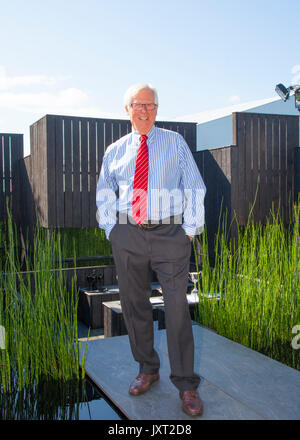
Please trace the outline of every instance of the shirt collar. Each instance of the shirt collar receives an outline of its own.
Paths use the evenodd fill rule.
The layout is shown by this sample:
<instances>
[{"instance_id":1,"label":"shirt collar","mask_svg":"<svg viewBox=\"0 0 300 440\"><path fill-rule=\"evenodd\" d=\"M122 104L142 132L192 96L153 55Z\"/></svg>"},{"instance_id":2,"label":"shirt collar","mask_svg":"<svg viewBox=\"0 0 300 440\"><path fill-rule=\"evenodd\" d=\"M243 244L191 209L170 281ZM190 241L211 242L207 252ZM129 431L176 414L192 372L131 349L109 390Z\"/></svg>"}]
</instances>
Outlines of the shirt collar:
<instances>
[{"instance_id":1,"label":"shirt collar","mask_svg":"<svg viewBox=\"0 0 300 440\"><path fill-rule=\"evenodd\" d=\"M153 126L149 132L147 134L148 140L147 138L147 143L151 141L154 137L155 136L155 132L156 128L154 124ZM140 133L139 133L133 129L132 130L132 134L135 141L139 143L140 135L141 137Z\"/></svg>"}]
</instances>

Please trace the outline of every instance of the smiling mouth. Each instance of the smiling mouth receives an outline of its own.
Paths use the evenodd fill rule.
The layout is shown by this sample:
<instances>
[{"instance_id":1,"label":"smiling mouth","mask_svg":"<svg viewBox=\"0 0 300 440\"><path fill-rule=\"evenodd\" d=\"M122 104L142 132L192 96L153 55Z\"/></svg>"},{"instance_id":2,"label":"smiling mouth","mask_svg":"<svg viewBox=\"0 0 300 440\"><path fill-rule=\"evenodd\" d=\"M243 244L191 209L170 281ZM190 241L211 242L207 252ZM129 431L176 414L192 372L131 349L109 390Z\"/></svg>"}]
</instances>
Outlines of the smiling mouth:
<instances>
[{"instance_id":1,"label":"smiling mouth","mask_svg":"<svg viewBox=\"0 0 300 440\"><path fill-rule=\"evenodd\" d=\"M144 121L149 119L147 118L149 117L139 117L140 120L144 120Z\"/></svg>"}]
</instances>

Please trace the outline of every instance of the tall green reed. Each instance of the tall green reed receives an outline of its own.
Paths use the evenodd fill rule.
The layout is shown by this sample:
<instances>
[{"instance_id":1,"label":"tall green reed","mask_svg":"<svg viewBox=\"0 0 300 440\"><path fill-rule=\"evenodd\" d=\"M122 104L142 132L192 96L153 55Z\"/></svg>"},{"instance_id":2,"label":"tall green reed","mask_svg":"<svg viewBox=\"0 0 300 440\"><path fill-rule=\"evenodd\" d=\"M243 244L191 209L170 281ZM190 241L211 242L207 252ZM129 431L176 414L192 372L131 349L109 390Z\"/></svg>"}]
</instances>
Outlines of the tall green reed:
<instances>
[{"instance_id":1,"label":"tall green reed","mask_svg":"<svg viewBox=\"0 0 300 440\"><path fill-rule=\"evenodd\" d=\"M40 377L65 380L79 377L79 357L84 372L85 353L78 344L77 323L77 311L78 295L75 287L76 283L73 278L71 291L67 291L63 276L60 235L37 227L35 232L33 250L33 263L27 251L25 255L25 264L28 270L21 273L20 261L16 252L17 232L9 213L7 230L5 273L1 279L0 306L0 314L6 334L6 346L4 350L0 350L0 370L1 386L4 391L10 391L13 382L21 389L34 382L38 383Z\"/></svg>"},{"instance_id":2,"label":"tall green reed","mask_svg":"<svg viewBox=\"0 0 300 440\"><path fill-rule=\"evenodd\" d=\"M210 264L207 234L206 229L200 238L203 255L203 262L201 270L201 276L198 314L197 318L202 324L214 329L220 334L300 370L300 359L299 354L291 345L292 337L292 329L295 325L300 324L300 269L299 224L300 204L295 204L294 209L293 222L287 227L281 222L279 214L272 213L266 225L256 224L250 219L244 228L238 228L237 241L229 240L227 221L225 217L220 222L215 242L214 257L215 262L212 268ZM206 293L220 293L220 300L208 299Z\"/></svg>"},{"instance_id":3,"label":"tall green reed","mask_svg":"<svg viewBox=\"0 0 300 440\"><path fill-rule=\"evenodd\" d=\"M75 252L78 257L90 257L100 255L107 256L109 257L112 253L110 242L106 239L105 232L99 228L61 228L53 232L58 233L60 236L62 252L62 257L65 258L73 257ZM81 265L90 264L82 261Z\"/></svg>"}]
</instances>

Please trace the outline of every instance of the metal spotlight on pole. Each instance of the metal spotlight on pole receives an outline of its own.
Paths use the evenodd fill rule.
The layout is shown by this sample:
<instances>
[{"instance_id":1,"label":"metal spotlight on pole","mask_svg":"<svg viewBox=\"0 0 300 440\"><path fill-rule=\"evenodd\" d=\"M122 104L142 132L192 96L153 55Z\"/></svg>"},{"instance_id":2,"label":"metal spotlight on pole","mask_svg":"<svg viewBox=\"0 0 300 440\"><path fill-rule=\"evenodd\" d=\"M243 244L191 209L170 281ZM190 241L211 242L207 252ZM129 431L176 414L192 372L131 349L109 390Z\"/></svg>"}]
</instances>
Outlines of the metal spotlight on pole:
<instances>
[{"instance_id":1,"label":"metal spotlight on pole","mask_svg":"<svg viewBox=\"0 0 300 440\"><path fill-rule=\"evenodd\" d=\"M294 92L295 105L296 109L300 112L300 85L292 85L287 88L282 84L280 83L276 85L275 90L276 92L284 102L288 100L292 92Z\"/></svg>"}]
</instances>

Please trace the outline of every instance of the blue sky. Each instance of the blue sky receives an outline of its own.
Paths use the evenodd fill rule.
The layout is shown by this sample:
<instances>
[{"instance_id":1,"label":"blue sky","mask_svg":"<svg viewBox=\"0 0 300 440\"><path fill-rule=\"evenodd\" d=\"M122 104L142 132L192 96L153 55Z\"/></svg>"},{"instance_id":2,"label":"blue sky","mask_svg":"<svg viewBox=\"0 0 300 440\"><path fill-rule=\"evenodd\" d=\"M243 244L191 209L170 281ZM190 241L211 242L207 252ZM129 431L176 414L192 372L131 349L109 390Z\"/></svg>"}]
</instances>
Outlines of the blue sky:
<instances>
[{"instance_id":1,"label":"blue sky","mask_svg":"<svg viewBox=\"0 0 300 440\"><path fill-rule=\"evenodd\" d=\"M48 2L37 0L13 0L9 2L2 0L0 4L1 12L0 40L1 44L0 71L0 132L20 132L25 134L25 153L29 151L28 142L29 126L47 113L101 117L125 117L123 106L123 94L127 87L136 82L149 82L157 87L160 101L159 114L160 119L170 119L207 110L276 96L274 89L277 82L282 82L287 86L300 82L300 58L299 29L300 0L204 0L154 0L150 2L111 0L52 0Z\"/></svg>"}]
</instances>

